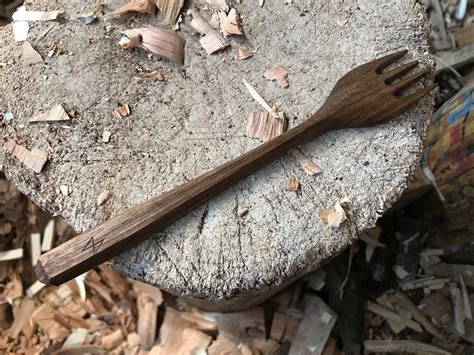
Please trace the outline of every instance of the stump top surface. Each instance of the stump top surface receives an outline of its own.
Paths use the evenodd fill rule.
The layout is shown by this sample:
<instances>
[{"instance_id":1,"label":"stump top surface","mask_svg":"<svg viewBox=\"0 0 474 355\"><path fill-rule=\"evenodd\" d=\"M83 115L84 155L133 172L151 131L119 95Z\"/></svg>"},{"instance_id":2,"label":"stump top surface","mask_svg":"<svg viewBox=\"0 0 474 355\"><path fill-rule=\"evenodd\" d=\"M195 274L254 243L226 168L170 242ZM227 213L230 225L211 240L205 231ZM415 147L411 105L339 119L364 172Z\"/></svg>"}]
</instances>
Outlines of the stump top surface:
<instances>
[{"instance_id":1,"label":"stump top surface","mask_svg":"<svg viewBox=\"0 0 474 355\"><path fill-rule=\"evenodd\" d=\"M0 74L0 111L13 113L14 119L2 127L4 140L11 138L31 149L38 148L49 152L49 161L41 173L35 174L3 151L0 156L5 174L23 192L44 208L65 217L78 232L83 231L129 207L151 198L260 144L258 140L245 137L245 126L250 112L262 110L245 89L242 78L246 78L270 103L279 103L289 118L289 127L297 125L318 109L339 77L355 66L397 49L409 48L409 57L420 58L428 66L431 59L426 55L429 29L422 4L414 0L375 2L370 0L306 1L289 6L282 1L267 1L261 9L252 0L235 5L243 19L245 38L231 37L231 50L207 57L185 15L179 33L186 38L186 63L182 68L138 50L126 51L118 45L119 31L144 24L164 25L161 16L138 15L131 25L123 20L111 21L115 29L107 33L104 18L89 26L82 25L76 17L94 8L96 0L50 2L43 0L29 6L29 10L61 10L65 12L65 20L55 24L44 38L39 38L52 23L30 23L30 41L48 64L22 68L21 43L14 42L10 25L1 29ZM173 224L114 260L115 267L124 274L173 292L193 297L217 300L276 286L314 269L349 245L358 233L373 226L377 219L403 191L409 174L417 163L426 126L432 112L432 98L427 97L398 120L379 127L330 133L302 146L301 150L322 168L323 173L313 177L305 175L291 152L268 165ZM77 112L70 126L27 123L33 116L59 103ZM349 197L349 220L337 229L326 226L317 214L320 207L332 208L337 199ZM290 87L284 90L263 77L264 70L281 63L289 70ZM138 84L134 82L137 70L162 70L166 82L144 81ZM294 175L301 183L300 193L284 192L282 182ZM128 103L133 114L120 120L111 114L118 103ZM244 61L237 59L238 48L258 49L254 57ZM46 55L53 40L59 43L65 54L50 58ZM110 190L114 196L102 206L97 206L97 197L103 190ZM118 8L124 1L107 1L106 12ZM101 142L104 129L112 133L110 143ZM249 213L242 217L237 216L238 208L247 208ZM68 186L70 193L66 196L59 191L60 185ZM205 1L190 1L203 10ZM201 11L205 18L210 19L210 12Z\"/></svg>"}]
</instances>

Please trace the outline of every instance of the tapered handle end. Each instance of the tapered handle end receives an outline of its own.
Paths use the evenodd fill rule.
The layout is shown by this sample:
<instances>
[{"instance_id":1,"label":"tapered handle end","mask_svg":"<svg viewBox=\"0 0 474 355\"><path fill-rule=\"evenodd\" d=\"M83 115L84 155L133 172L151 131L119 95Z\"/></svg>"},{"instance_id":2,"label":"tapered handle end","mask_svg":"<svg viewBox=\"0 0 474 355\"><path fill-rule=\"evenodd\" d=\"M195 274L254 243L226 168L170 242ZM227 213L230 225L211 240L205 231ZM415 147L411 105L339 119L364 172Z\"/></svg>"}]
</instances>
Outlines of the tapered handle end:
<instances>
[{"instance_id":1,"label":"tapered handle end","mask_svg":"<svg viewBox=\"0 0 474 355\"><path fill-rule=\"evenodd\" d=\"M35 272L39 281L45 284L49 285L50 283L50 276L48 275L41 262L41 260L38 260L38 261L34 267Z\"/></svg>"}]
</instances>

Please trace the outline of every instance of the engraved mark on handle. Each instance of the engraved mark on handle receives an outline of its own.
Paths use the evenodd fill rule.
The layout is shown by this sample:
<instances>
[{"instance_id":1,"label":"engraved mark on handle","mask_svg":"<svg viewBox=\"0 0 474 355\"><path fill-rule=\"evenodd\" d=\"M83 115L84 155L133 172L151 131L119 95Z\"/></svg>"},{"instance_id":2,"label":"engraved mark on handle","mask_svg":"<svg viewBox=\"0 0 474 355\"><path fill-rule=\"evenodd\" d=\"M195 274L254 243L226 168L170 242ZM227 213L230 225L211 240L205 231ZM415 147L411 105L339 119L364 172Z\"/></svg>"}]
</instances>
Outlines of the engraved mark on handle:
<instances>
[{"instance_id":1,"label":"engraved mark on handle","mask_svg":"<svg viewBox=\"0 0 474 355\"><path fill-rule=\"evenodd\" d=\"M96 253L99 249L101 246L103 242L103 240L101 240L98 242L97 243L92 236L87 242L83 249L82 248L83 253L86 249L92 248L93 253Z\"/></svg>"}]
</instances>

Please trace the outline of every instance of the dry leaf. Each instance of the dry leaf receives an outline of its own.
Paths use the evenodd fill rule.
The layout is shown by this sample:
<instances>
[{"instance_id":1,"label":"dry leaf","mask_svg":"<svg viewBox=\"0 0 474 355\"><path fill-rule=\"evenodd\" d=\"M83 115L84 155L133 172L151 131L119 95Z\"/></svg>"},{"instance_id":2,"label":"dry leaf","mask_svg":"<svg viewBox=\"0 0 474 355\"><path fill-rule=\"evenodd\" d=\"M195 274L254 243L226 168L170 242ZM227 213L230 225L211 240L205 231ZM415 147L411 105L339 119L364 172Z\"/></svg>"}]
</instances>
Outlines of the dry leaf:
<instances>
[{"instance_id":1,"label":"dry leaf","mask_svg":"<svg viewBox=\"0 0 474 355\"><path fill-rule=\"evenodd\" d=\"M131 112L128 104L127 103L123 105L121 105L119 104L116 109L112 112L113 115L119 118L128 116Z\"/></svg>"},{"instance_id":2,"label":"dry leaf","mask_svg":"<svg viewBox=\"0 0 474 355\"><path fill-rule=\"evenodd\" d=\"M110 16L122 16L127 15L133 12L146 13L154 15L156 11L156 7L153 0L133 0L131 1L114 12L107 14Z\"/></svg>"},{"instance_id":3,"label":"dry leaf","mask_svg":"<svg viewBox=\"0 0 474 355\"><path fill-rule=\"evenodd\" d=\"M164 77L162 73L160 71L156 70L153 71L148 73L144 73L142 77L149 78L160 81L164 81Z\"/></svg>"},{"instance_id":4,"label":"dry leaf","mask_svg":"<svg viewBox=\"0 0 474 355\"><path fill-rule=\"evenodd\" d=\"M107 190L106 190L99 194L99 195L97 199L97 203L99 206L104 204L105 203L110 199L112 195L111 191Z\"/></svg>"},{"instance_id":5,"label":"dry leaf","mask_svg":"<svg viewBox=\"0 0 474 355\"><path fill-rule=\"evenodd\" d=\"M266 79L271 81L276 80L278 85L283 88L287 88L289 85L288 76L288 72L282 65L278 65L274 67L267 70L264 74L264 75Z\"/></svg>"},{"instance_id":6,"label":"dry leaf","mask_svg":"<svg viewBox=\"0 0 474 355\"><path fill-rule=\"evenodd\" d=\"M40 63L43 63L43 60L41 56L32 46L29 42L25 41L23 45L23 66L29 66Z\"/></svg>"},{"instance_id":7,"label":"dry leaf","mask_svg":"<svg viewBox=\"0 0 474 355\"><path fill-rule=\"evenodd\" d=\"M299 183L295 177L290 177L286 180L284 190L297 192L299 188Z\"/></svg>"},{"instance_id":8,"label":"dry leaf","mask_svg":"<svg viewBox=\"0 0 474 355\"><path fill-rule=\"evenodd\" d=\"M48 111L43 113L36 116L30 120L29 121L30 123L37 122L59 122L70 121L70 117L69 116L65 110L62 105L58 104Z\"/></svg>"},{"instance_id":9,"label":"dry leaf","mask_svg":"<svg viewBox=\"0 0 474 355\"><path fill-rule=\"evenodd\" d=\"M249 58L253 56L255 54L254 52L244 48L240 48L239 51L239 58L240 60L244 60Z\"/></svg>"},{"instance_id":10,"label":"dry leaf","mask_svg":"<svg viewBox=\"0 0 474 355\"><path fill-rule=\"evenodd\" d=\"M178 17L184 3L184 0L155 0L156 5L160 11L164 15L167 20L169 24L174 25L177 23Z\"/></svg>"},{"instance_id":11,"label":"dry leaf","mask_svg":"<svg viewBox=\"0 0 474 355\"><path fill-rule=\"evenodd\" d=\"M278 118L273 117L267 112L253 112L250 116L247 125L246 135L251 138L259 138L265 142L270 140L280 135L287 130L287 122L284 112L278 112Z\"/></svg>"},{"instance_id":12,"label":"dry leaf","mask_svg":"<svg viewBox=\"0 0 474 355\"><path fill-rule=\"evenodd\" d=\"M4 144L4 149L6 150L15 157L27 167L37 173L40 173L44 165L48 159L48 155L47 152L42 151L34 147L31 151L26 148L22 146L17 144L14 140L10 139Z\"/></svg>"},{"instance_id":13,"label":"dry leaf","mask_svg":"<svg viewBox=\"0 0 474 355\"><path fill-rule=\"evenodd\" d=\"M196 9L190 9L187 14L193 18L190 24L194 29L202 35L200 39L201 44L208 54L212 54L229 46L229 42L220 35L200 14Z\"/></svg>"},{"instance_id":14,"label":"dry leaf","mask_svg":"<svg viewBox=\"0 0 474 355\"><path fill-rule=\"evenodd\" d=\"M137 28L120 32L126 36L123 36L119 43L123 48L130 49L137 47L140 47L153 53L180 64L184 64L184 60L185 54L184 50L185 44L185 40L180 36L172 31L163 28L147 26L149 27Z\"/></svg>"},{"instance_id":15,"label":"dry leaf","mask_svg":"<svg viewBox=\"0 0 474 355\"><path fill-rule=\"evenodd\" d=\"M313 176L318 174L322 172L322 171L319 166L318 166L309 158L304 155L299 149L295 149L294 152L304 170L308 175Z\"/></svg>"},{"instance_id":16,"label":"dry leaf","mask_svg":"<svg viewBox=\"0 0 474 355\"><path fill-rule=\"evenodd\" d=\"M223 33L226 37L230 35L242 35L243 33L241 20L239 15L236 10L232 8L227 16L223 11L219 12L219 16L221 29Z\"/></svg>"},{"instance_id":17,"label":"dry leaf","mask_svg":"<svg viewBox=\"0 0 474 355\"><path fill-rule=\"evenodd\" d=\"M346 212L342 206L342 204L346 203L348 199L344 199L340 201L337 201L334 207L334 211L321 208L319 210L319 214L322 219L331 227L339 227L347 218Z\"/></svg>"},{"instance_id":18,"label":"dry leaf","mask_svg":"<svg viewBox=\"0 0 474 355\"><path fill-rule=\"evenodd\" d=\"M215 11L216 12L220 12L222 11L226 13L229 11L229 7L225 0L206 0L211 10Z\"/></svg>"}]
</instances>

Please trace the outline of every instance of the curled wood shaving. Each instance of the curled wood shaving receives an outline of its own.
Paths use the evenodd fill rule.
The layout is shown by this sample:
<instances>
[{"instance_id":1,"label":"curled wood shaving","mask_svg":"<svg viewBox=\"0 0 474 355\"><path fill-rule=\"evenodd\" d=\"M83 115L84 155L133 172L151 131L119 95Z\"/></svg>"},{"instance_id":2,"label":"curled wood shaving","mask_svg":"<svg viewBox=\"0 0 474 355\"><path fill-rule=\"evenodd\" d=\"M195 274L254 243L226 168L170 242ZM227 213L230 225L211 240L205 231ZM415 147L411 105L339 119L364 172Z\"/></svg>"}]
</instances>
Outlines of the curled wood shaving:
<instances>
[{"instance_id":1,"label":"curled wood shaving","mask_svg":"<svg viewBox=\"0 0 474 355\"><path fill-rule=\"evenodd\" d=\"M319 214L322 219L331 227L339 227L347 218L346 213L342 205L347 202L347 199L342 199L344 200L339 201L338 200L334 206L334 210L329 210L322 208L319 209Z\"/></svg>"},{"instance_id":2,"label":"curled wood shaving","mask_svg":"<svg viewBox=\"0 0 474 355\"><path fill-rule=\"evenodd\" d=\"M249 58L253 56L256 53L245 48L240 48L239 51L239 58L240 60L244 60Z\"/></svg>"},{"instance_id":3,"label":"curled wood shaving","mask_svg":"<svg viewBox=\"0 0 474 355\"><path fill-rule=\"evenodd\" d=\"M144 73L142 77L149 78L160 81L164 81L164 77L162 73L160 71L156 70L153 71L148 73Z\"/></svg>"},{"instance_id":4,"label":"curled wood shaving","mask_svg":"<svg viewBox=\"0 0 474 355\"><path fill-rule=\"evenodd\" d=\"M281 87L286 89L289 85L288 76L288 72L284 67L284 66L280 64L270 69L269 69L264 73L264 77L268 80L272 81L276 80L277 84Z\"/></svg>"},{"instance_id":5,"label":"curled wood shaving","mask_svg":"<svg viewBox=\"0 0 474 355\"><path fill-rule=\"evenodd\" d=\"M23 64L25 67L40 63L43 63L43 59L39 53L34 49L30 43L26 41L24 43L22 48Z\"/></svg>"},{"instance_id":6,"label":"curled wood shaving","mask_svg":"<svg viewBox=\"0 0 474 355\"><path fill-rule=\"evenodd\" d=\"M10 139L4 145L5 150L7 151L15 157L27 167L37 173L40 173L44 165L48 159L48 153L33 147L31 151L26 148L22 146L17 144L14 140Z\"/></svg>"},{"instance_id":7,"label":"curled wood shaving","mask_svg":"<svg viewBox=\"0 0 474 355\"><path fill-rule=\"evenodd\" d=\"M222 11L227 13L229 11L229 7L225 0L206 0L207 4L209 5L210 9L216 12L220 12Z\"/></svg>"},{"instance_id":8,"label":"curled wood shaving","mask_svg":"<svg viewBox=\"0 0 474 355\"><path fill-rule=\"evenodd\" d=\"M128 104L127 103L123 105L121 105L119 104L116 109L112 112L113 115L119 118L128 116L131 112Z\"/></svg>"},{"instance_id":9,"label":"curled wood shaving","mask_svg":"<svg viewBox=\"0 0 474 355\"><path fill-rule=\"evenodd\" d=\"M244 79L243 78L243 82L253 98L266 110L274 117L279 119L279 117L275 110L271 107L269 105L256 90L255 88Z\"/></svg>"},{"instance_id":10,"label":"curled wood shaving","mask_svg":"<svg viewBox=\"0 0 474 355\"><path fill-rule=\"evenodd\" d=\"M219 16L221 29L223 33L226 37L230 35L242 35L243 33L242 25L240 17L236 10L237 9L232 8L227 16L223 11L219 12Z\"/></svg>"},{"instance_id":11,"label":"curled wood shaving","mask_svg":"<svg viewBox=\"0 0 474 355\"><path fill-rule=\"evenodd\" d=\"M174 25L177 23L179 14L183 6L184 2L184 0L155 0L155 3L159 10L163 13L169 24Z\"/></svg>"},{"instance_id":12,"label":"curled wood shaving","mask_svg":"<svg viewBox=\"0 0 474 355\"><path fill-rule=\"evenodd\" d=\"M172 31L163 28L147 26L149 27L137 28L120 32L126 36L120 40L119 44L124 48L129 49L140 47L153 53L180 64L184 64L184 58L185 54L184 50L185 44L185 40L180 36Z\"/></svg>"},{"instance_id":13,"label":"curled wood shaving","mask_svg":"<svg viewBox=\"0 0 474 355\"><path fill-rule=\"evenodd\" d=\"M156 11L156 7L153 0L133 0L128 3L117 10L112 12L107 15L112 16L124 16L134 12L142 13L146 13L154 15Z\"/></svg>"},{"instance_id":14,"label":"curled wood shaving","mask_svg":"<svg viewBox=\"0 0 474 355\"><path fill-rule=\"evenodd\" d=\"M191 22L191 26L198 32L202 35L200 42L202 46L208 54L212 54L229 46L229 42L220 35L200 14L196 9L191 9L186 13L193 18Z\"/></svg>"},{"instance_id":15,"label":"curled wood shaving","mask_svg":"<svg viewBox=\"0 0 474 355\"><path fill-rule=\"evenodd\" d=\"M290 191L297 192L299 188L299 183L295 177L290 177L286 180L285 185L285 190Z\"/></svg>"},{"instance_id":16,"label":"curled wood shaving","mask_svg":"<svg viewBox=\"0 0 474 355\"><path fill-rule=\"evenodd\" d=\"M99 195L97 199L97 203L99 206L102 205L108 201L112 196L112 195L111 191L107 190L106 190L99 194Z\"/></svg>"},{"instance_id":17,"label":"curled wood shaving","mask_svg":"<svg viewBox=\"0 0 474 355\"><path fill-rule=\"evenodd\" d=\"M278 112L278 118L273 117L267 112L253 112L250 116L247 124L246 135L251 138L259 138L265 142L270 140L280 135L287 130L287 122L284 112Z\"/></svg>"},{"instance_id":18,"label":"curled wood shaving","mask_svg":"<svg viewBox=\"0 0 474 355\"><path fill-rule=\"evenodd\" d=\"M39 122L59 122L70 121L70 117L69 116L65 110L62 105L58 104L48 111L43 113L36 116L30 120L29 121L30 123Z\"/></svg>"},{"instance_id":19,"label":"curled wood shaving","mask_svg":"<svg viewBox=\"0 0 474 355\"><path fill-rule=\"evenodd\" d=\"M322 172L321 168L317 165L309 158L304 155L299 149L294 149L294 153L300 162L301 165L304 170L308 175L313 176L321 173Z\"/></svg>"}]
</instances>

